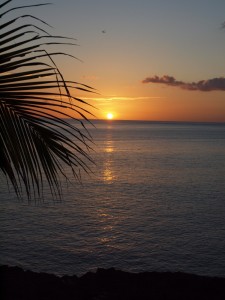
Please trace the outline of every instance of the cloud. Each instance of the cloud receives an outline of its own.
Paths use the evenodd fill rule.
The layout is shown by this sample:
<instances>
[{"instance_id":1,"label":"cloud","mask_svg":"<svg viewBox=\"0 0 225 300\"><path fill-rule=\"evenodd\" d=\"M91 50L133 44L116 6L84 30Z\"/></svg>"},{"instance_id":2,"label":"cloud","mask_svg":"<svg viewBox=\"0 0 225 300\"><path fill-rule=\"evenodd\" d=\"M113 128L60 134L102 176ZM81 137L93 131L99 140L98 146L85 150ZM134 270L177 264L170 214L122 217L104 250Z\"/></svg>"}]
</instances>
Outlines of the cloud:
<instances>
[{"instance_id":1,"label":"cloud","mask_svg":"<svg viewBox=\"0 0 225 300\"><path fill-rule=\"evenodd\" d=\"M148 77L143 80L142 83L151 83L166 84L164 85L179 87L186 90L195 91L206 91L204 92L220 90L221 91L225 91L225 78L223 77L214 78L206 80L203 80L196 82L189 83L181 81L176 80L173 76L165 75L161 77L158 76Z\"/></svg>"},{"instance_id":2,"label":"cloud","mask_svg":"<svg viewBox=\"0 0 225 300\"><path fill-rule=\"evenodd\" d=\"M116 96L112 96L110 97L82 97L83 100L91 100L103 102L116 101L133 101L144 100L155 99L162 98L164 97L155 96L139 97L132 97Z\"/></svg>"}]
</instances>

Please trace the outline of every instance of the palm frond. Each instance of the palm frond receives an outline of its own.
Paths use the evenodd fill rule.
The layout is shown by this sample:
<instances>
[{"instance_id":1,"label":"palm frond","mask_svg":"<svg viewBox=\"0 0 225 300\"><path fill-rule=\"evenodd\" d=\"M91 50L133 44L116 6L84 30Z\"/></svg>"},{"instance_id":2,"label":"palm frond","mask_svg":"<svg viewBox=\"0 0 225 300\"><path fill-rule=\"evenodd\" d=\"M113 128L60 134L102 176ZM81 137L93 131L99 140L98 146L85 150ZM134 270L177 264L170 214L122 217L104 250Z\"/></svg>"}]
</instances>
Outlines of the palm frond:
<instances>
[{"instance_id":1,"label":"palm frond","mask_svg":"<svg viewBox=\"0 0 225 300\"><path fill-rule=\"evenodd\" d=\"M90 122L87 116L93 115L84 107L90 105L74 95L74 91L94 92L95 90L89 86L78 82L65 80L53 59L57 55L66 55L75 57L69 54L60 52L47 52L47 46L60 44L69 45L74 45L69 38L51 35L41 27L49 25L35 16L23 14L15 18L7 20L0 25L0 153L1 157L0 168L3 173L12 184L17 195L19 196L24 193L30 198L42 195L44 180L46 179L53 195L61 195L60 177L64 177L68 179L63 166L69 167L75 177L79 178L81 168L86 172L90 171L89 165L92 161L89 154L91 138L83 121ZM7 14L13 11L49 4L40 4L12 7L7 7L12 0L0 3L0 19L4 19ZM40 26L30 23L18 25L19 20L27 21L28 17L39 22ZM74 119L74 123L68 122L66 118Z\"/></svg>"}]
</instances>

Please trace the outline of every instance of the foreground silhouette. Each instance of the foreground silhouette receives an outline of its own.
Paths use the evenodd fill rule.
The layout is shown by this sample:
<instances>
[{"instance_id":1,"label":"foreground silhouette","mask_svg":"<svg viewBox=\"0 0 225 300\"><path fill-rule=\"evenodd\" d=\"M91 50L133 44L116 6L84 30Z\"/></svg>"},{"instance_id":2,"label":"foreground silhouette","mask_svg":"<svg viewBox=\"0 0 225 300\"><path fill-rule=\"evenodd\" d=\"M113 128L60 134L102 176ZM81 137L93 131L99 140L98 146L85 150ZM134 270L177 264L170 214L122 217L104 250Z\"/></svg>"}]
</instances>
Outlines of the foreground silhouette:
<instances>
[{"instance_id":1,"label":"foreground silhouette","mask_svg":"<svg viewBox=\"0 0 225 300\"><path fill-rule=\"evenodd\" d=\"M43 273L37 273L29 271L24 271L20 268L14 267L0 266L0 282L1 299L22 300L61 299L65 300L74 299L78 300L85 299L126 300L139 299L163 299L184 300L201 299L220 300L225 299L225 278L217 278L200 276L177 272L177 273L166 272L164 273L153 272L135 273L130 273L112 269L98 269L96 273L87 273L81 277L73 276L68 276L58 277L54 275Z\"/></svg>"},{"instance_id":2,"label":"foreground silhouette","mask_svg":"<svg viewBox=\"0 0 225 300\"><path fill-rule=\"evenodd\" d=\"M80 170L89 171L90 158L88 154L90 138L82 120L88 121L85 115L90 113L86 110L87 103L75 95L75 91L93 92L93 88L77 82L65 80L62 73L57 66L53 58L58 55L73 56L56 50L52 51L48 49L48 45L74 45L73 39L53 35L46 31L47 23L36 17L25 12L28 8L46 5L42 4L18 6L12 6L13 0L0 1L0 122L0 170L11 184L18 196L36 197L43 198L43 182L47 182L53 195L58 197L61 193L61 178L69 179L64 166L71 170L71 175L79 179L80 175ZM18 12L16 18L11 12ZM73 119L72 123L65 119Z\"/></svg>"}]
</instances>

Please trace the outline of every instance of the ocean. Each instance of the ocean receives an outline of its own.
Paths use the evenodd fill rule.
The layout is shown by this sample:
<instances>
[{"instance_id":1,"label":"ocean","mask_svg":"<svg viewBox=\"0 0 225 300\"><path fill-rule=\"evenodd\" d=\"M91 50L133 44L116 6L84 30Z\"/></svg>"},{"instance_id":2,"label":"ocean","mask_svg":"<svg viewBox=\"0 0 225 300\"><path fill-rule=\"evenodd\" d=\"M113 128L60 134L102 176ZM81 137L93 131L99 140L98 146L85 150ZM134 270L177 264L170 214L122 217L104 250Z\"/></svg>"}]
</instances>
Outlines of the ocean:
<instances>
[{"instance_id":1,"label":"ocean","mask_svg":"<svg viewBox=\"0 0 225 300\"><path fill-rule=\"evenodd\" d=\"M225 124L202 123L121 121L94 121L96 128L89 128L94 140L92 157L96 164L91 166L93 174L83 174L81 185L71 178L71 184L65 187L63 201L52 201L48 189L45 190L45 200L36 202L19 201L9 189L7 183L0 173L1 190L0 195L0 263L40 272L49 272L59 275L81 275L89 271L94 271L99 267L108 268L113 267L127 271L137 272L146 271L178 271L211 276L225 276Z\"/></svg>"}]
</instances>

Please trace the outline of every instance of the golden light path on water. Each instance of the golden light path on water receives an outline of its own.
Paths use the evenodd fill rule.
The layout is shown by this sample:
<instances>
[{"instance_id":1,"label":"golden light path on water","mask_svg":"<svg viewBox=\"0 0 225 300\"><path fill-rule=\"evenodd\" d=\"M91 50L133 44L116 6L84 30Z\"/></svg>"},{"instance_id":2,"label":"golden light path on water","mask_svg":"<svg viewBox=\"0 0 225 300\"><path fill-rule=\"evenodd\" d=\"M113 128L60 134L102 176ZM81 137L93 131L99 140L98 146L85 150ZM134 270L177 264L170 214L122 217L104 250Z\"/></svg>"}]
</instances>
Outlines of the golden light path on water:
<instances>
[{"instance_id":1,"label":"golden light path on water","mask_svg":"<svg viewBox=\"0 0 225 300\"><path fill-rule=\"evenodd\" d=\"M115 147L113 141L112 141L110 133L107 136L107 138L105 146L104 152L106 152L106 155L104 163L103 180L107 182L108 183L112 183L115 178L115 175L112 168L113 161L112 159L112 155L115 149ZM110 130L110 125L109 128Z\"/></svg>"},{"instance_id":2,"label":"golden light path on water","mask_svg":"<svg viewBox=\"0 0 225 300\"><path fill-rule=\"evenodd\" d=\"M105 202L104 207L101 207L98 211L99 224L101 224L102 230L104 233L104 235L100 237L100 242L106 246L107 247L111 248L115 248L115 244L114 241L116 238L113 233L115 227L117 222L117 218L113 212L111 205L112 205L111 201L107 202L109 203ZM113 183L116 179L116 175L114 170L113 169L113 159L112 155L115 154L115 147L114 142L112 138L111 131L112 127L109 123L108 128L108 132L103 151L105 155L104 158L103 175L102 173L103 181L107 184L113 184ZM112 120L113 116L113 115L108 113L107 118Z\"/></svg>"}]
</instances>

